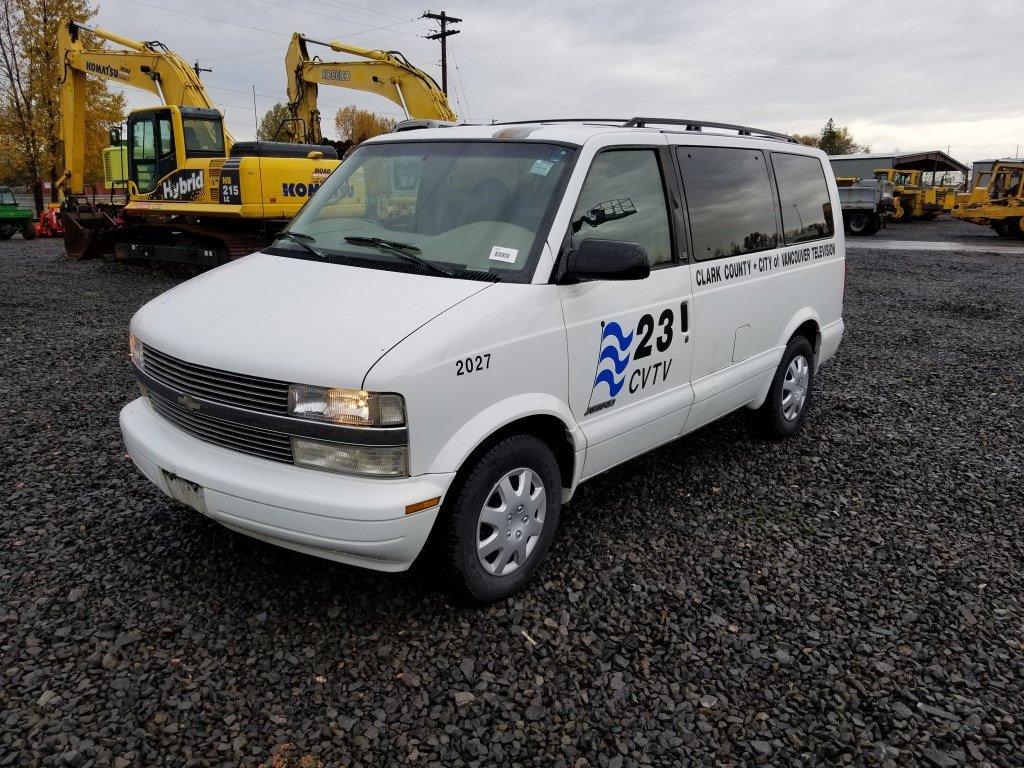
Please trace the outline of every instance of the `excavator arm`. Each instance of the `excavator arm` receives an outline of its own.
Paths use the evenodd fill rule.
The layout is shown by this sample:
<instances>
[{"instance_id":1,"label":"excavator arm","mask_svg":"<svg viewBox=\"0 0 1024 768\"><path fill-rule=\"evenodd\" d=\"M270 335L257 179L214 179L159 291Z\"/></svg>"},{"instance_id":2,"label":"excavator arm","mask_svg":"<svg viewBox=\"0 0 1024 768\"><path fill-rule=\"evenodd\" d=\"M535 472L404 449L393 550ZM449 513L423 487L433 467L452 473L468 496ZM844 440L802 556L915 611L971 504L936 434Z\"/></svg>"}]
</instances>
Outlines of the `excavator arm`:
<instances>
[{"instance_id":1,"label":"excavator arm","mask_svg":"<svg viewBox=\"0 0 1024 768\"><path fill-rule=\"evenodd\" d=\"M63 64L63 75L61 85L61 136L64 148L64 172L57 185L64 194L82 194L84 190L85 98L87 76L96 76L119 84L153 93L165 104L215 109L213 104L194 69L179 56L157 41L136 41L99 28L91 28L69 20L60 25L58 36L58 55ZM83 45L82 32L86 32L121 48L90 50ZM225 133L225 141L230 146L231 138Z\"/></svg>"},{"instance_id":2,"label":"excavator arm","mask_svg":"<svg viewBox=\"0 0 1024 768\"><path fill-rule=\"evenodd\" d=\"M324 143L317 104L318 85L328 85L375 93L399 105L409 118L456 122L457 118L445 95L431 76L410 64L401 53L367 49L335 41L328 42L316 41L295 32L286 55L289 107L293 123L291 133L297 141L316 144ZM325 46L336 52L350 54L365 60L326 63L309 56L307 47L309 43Z\"/></svg>"}]
</instances>

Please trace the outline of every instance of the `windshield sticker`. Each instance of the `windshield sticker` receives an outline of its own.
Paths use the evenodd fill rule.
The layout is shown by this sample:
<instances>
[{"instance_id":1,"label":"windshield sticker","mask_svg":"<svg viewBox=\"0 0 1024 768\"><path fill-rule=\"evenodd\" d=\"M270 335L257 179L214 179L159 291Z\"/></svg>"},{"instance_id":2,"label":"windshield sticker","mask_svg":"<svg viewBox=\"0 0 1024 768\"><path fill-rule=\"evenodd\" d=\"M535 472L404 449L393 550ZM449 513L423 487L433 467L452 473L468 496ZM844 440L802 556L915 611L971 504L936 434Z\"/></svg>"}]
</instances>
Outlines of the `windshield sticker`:
<instances>
[{"instance_id":1,"label":"windshield sticker","mask_svg":"<svg viewBox=\"0 0 1024 768\"><path fill-rule=\"evenodd\" d=\"M546 176L550 171L554 164L554 162L537 159L533 165L530 172L535 175Z\"/></svg>"},{"instance_id":2,"label":"windshield sticker","mask_svg":"<svg viewBox=\"0 0 1024 768\"><path fill-rule=\"evenodd\" d=\"M497 246L493 246L490 253L489 258L491 260L499 261L511 264L515 263L518 255L518 250L516 249Z\"/></svg>"}]
</instances>

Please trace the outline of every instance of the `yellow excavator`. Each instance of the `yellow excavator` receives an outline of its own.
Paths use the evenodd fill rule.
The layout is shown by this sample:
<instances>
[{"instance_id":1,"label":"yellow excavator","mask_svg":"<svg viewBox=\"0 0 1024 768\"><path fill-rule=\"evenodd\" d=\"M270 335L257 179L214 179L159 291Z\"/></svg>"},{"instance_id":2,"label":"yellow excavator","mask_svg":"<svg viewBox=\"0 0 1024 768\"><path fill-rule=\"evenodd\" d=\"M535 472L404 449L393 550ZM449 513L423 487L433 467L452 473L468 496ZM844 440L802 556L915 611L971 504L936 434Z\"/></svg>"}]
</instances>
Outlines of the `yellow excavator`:
<instances>
[{"instance_id":1,"label":"yellow excavator","mask_svg":"<svg viewBox=\"0 0 1024 768\"><path fill-rule=\"evenodd\" d=\"M67 21L60 26L57 51L63 64L61 100L65 171L59 182L66 249L71 259L100 255L121 259L140 258L212 266L251 252L269 243L339 163L335 149L326 146L262 141L234 142L198 77L198 72L158 41L135 41L105 30ZM163 106L133 110L127 120L127 202L124 207L85 195L84 162L85 90L89 75L147 91L159 97ZM84 32L119 48L87 48L82 41Z\"/></svg>"},{"instance_id":2,"label":"yellow excavator","mask_svg":"<svg viewBox=\"0 0 1024 768\"><path fill-rule=\"evenodd\" d=\"M1024 238L1024 161L1016 162L999 161L995 163L991 171L982 175L970 192L958 195L952 213L953 217L984 226L991 226L1000 236Z\"/></svg>"},{"instance_id":3,"label":"yellow excavator","mask_svg":"<svg viewBox=\"0 0 1024 768\"><path fill-rule=\"evenodd\" d=\"M375 93L400 106L409 119L452 123L458 120L445 94L430 75L412 65L400 52L372 50L336 41L322 42L294 33L286 55L286 65L290 118L289 132L297 141L319 145L325 141L321 129L321 118L317 103L319 85L327 85ZM333 51L358 57L363 60L333 62L324 62L318 57L311 57L308 50L310 44L321 45Z\"/></svg>"}]
</instances>

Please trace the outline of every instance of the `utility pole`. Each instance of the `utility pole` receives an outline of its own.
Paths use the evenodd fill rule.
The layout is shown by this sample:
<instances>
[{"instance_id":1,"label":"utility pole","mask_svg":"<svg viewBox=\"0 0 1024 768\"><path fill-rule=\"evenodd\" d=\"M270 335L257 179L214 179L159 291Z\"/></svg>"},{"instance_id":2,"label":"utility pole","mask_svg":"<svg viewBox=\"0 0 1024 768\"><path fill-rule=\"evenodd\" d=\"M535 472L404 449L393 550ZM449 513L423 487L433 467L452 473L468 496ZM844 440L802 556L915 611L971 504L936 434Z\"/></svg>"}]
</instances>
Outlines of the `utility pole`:
<instances>
[{"instance_id":1,"label":"utility pole","mask_svg":"<svg viewBox=\"0 0 1024 768\"><path fill-rule=\"evenodd\" d=\"M439 32L426 36L428 40L440 40L441 46L442 90L447 97L447 68L446 41L447 37L459 33L457 29L450 30L446 27L449 23L454 24L460 23L462 19L447 15L445 11L438 13L426 12L422 14L422 18L425 18L438 21L440 28Z\"/></svg>"},{"instance_id":2,"label":"utility pole","mask_svg":"<svg viewBox=\"0 0 1024 768\"><path fill-rule=\"evenodd\" d=\"M195 72L197 79L200 79L200 72L210 72L214 71L210 68L203 68L199 66L198 59L194 63L193 68Z\"/></svg>"}]
</instances>

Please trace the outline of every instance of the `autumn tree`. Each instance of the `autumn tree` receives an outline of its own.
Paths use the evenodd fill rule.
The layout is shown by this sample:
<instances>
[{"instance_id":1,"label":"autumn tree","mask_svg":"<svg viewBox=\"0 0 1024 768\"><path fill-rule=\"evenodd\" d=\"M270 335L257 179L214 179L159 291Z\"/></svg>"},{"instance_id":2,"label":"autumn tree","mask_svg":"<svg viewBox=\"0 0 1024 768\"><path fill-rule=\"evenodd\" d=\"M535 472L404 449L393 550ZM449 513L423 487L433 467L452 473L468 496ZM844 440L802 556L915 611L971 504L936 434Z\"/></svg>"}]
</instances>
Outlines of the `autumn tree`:
<instances>
[{"instance_id":1,"label":"autumn tree","mask_svg":"<svg viewBox=\"0 0 1024 768\"><path fill-rule=\"evenodd\" d=\"M291 133L288 129L291 115L286 102L277 102L261 117L256 133L256 139L262 141L291 141Z\"/></svg>"},{"instance_id":2,"label":"autumn tree","mask_svg":"<svg viewBox=\"0 0 1024 768\"><path fill-rule=\"evenodd\" d=\"M353 106L347 106L339 109L335 117L335 126L340 138L346 142L350 142L355 146L368 139L391 131L396 124L396 120Z\"/></svg>"},{"instance_id":3,"label":"autumn tree","mask_svg":"<svg viewBox=\"0 0 1024 768\"><path fill-rule=\"evenodd\" d=\"M796 133L792 136L802 144L819 148L829 155L851 154L870 151L870 146L857 144L847 126L836 126L834 119L830 117L825 125L818 134L802 134Z\"/></svg>"},{"instance_id":4,"label":"autumn tree","mask_svg":"<svg viewBox=\"0 0 1024 768\"><path fill-rule=\"evenodd\" d=\"M0 162L0 175L15 181L34 184L41 179L49 179L54 201L56 197L55 184L63 169L63 149L60 136L60 96L63 63L57 60L57 33L59 25L69 18L84 23L96 15L96 9L85 0L0 0L0 136L4 137ZM102 178L101 150L108 144L110 129L124 120L125 102L123 94L108 91L105 81L91 77L86 90L86 109L89 116L84 137L86 163L85 178L88 183ZM41 210L43 200L37 187L36 206Z\"/></svg>"}]
</instances>

